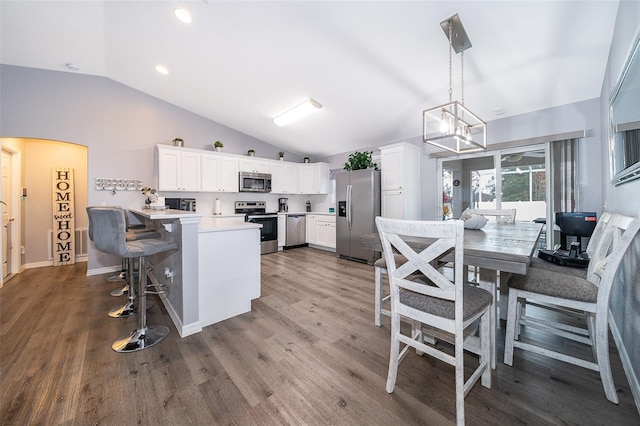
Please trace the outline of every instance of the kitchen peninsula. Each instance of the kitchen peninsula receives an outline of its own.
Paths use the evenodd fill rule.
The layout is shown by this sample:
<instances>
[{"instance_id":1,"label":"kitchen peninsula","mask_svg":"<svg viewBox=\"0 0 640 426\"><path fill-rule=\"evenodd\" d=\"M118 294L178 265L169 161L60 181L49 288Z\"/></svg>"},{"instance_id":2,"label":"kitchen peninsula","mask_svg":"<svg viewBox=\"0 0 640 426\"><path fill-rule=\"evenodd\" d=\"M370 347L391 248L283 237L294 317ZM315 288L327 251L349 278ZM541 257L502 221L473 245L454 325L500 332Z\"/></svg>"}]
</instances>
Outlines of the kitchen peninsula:
<instances>
[{"instance_id":1,"label":"kitchen peninsula","mask_svg":"<svg viewBox=\"0 0 640 426\"><path fill-rule=\"evenodd\" d=\"M160 296L181 337L200 332L204 327L251 310L251 300L260 296L260 229L262 225L244 222L242 217L234 216L221 217L204 215L196 212L173 210L129 210L149 226L161 232L162 238L180 244L177 251L151 256L152 270L149 274L153 283L165 286L165 291Z\"/></svg>"}]
</instances>

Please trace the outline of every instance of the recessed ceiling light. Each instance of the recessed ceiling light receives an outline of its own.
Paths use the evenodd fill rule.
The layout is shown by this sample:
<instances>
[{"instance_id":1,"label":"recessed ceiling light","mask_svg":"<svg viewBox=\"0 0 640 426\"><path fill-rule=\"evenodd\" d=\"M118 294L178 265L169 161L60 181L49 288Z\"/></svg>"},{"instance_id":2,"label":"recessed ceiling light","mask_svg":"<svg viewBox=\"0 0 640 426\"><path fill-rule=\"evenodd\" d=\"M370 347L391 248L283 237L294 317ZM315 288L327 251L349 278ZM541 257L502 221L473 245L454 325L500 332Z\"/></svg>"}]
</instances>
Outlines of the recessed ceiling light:
<instances>
[{"instance_id":1,"label":"recessed ceiling light","mask_svg":"<svg viewBox=\"0 0 640 426\"><path fill-rule=\"evenodd\" d=\"M157 65L155 68L157 72L164 75L168 75L169 73L168 69L165 66L161 65Z\"/></svg>"},{"instance_id":2,"label":"recessed ceiling light","mask_svg":"<svg viewBox=\"0 0 640 426\"><path fill-rule=\"evenodd\" d=\"M273 119L274 123L279 126L284 126L294 121L322 108L321 104L313 99L310 98L285 112L279 115Z\"/></svg>"},{"instance_id":3,"label":"recessed ceiling light","mask_svg":"<svg viewBox=\"0 0 640 426\"><path fill-rule=\"evenodd\" d=\"M501 107L497 107L499 108L494 109L494 113L497 115L501 115L505 114L505 110Z\"/></svg>"},{"instance_id":4,"label":"recessed ceiling light","mask_svg":"<svg viewBox=\"0 0 640 426\"><path fill-rule=\"evenodd\" d=\"M174 15L182 22L188 24L190 24L192 21L191 17L188 11L184 9L178 8L174 10Z\"/></svg>"},{"instance_id":5,"label":"recessed ceiling light","mask_svg":"<svg viewBox=\"0 0 640 426\"><path fill-rule=\"evenodd\" d=\"M74 71L79 71L80 69L81 68L77 65L72 63L67 63L66 66L69 70Z\"/></svg>"}]
</instances>

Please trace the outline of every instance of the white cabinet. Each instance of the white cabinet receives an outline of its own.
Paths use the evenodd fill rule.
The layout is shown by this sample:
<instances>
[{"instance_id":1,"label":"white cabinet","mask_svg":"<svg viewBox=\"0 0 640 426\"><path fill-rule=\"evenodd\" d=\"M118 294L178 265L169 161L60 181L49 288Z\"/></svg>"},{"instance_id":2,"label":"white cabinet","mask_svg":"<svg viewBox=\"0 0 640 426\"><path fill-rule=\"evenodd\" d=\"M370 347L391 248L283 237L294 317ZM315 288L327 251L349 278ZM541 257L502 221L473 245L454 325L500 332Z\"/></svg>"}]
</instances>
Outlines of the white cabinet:
<instances>
[{"instance_id":1,"label":"white cabinet","mask_svg":"<svg viewBox=\"0 0 640 426\"><path fill-rule=\"evenodd\" d=\"M309 244L316 244L317 240L316 215L306 214L306 242Z\"/></svg>"},{"instance_id":2,"label":"white cabinet","mask_svg":"<svg viewBox=\"0 0 640 426\"><path fill-rule=\"evenodd\" d=\"M322 215L318 215L316 218L317 237L316 240L318 245L335 249L336 247L336 229L335 216Z\"/></svg>"},{"instance_id":3,"label":"white cabinet","mask_svg":"<svg viewBox=\"0 0 640 426\"><path fill-rule=\"evenodd\" d=\"M304 163L298 165L298 190L300 194L328 194L329 188L329 171L327 163Z\"/></svg>"},{"instance_id":4,"label":"white cabinet","mask_svg":"<svg viewBox=\"0 0 640 426\"><path fill-rule=\"evenodd\" d=\"M381 155L381 192L382 216L388 218L421 220L420 193L420 164L421 150L419 146L404 142L391 145L380 147Z\"/></svg>"},{"instance_id":5,"label":"white cabinet","mask_svg":"<svg viewBox=\"0 0 640 426\"><path fill-rule=\"evenodd\" d=\"M277 235L278 247L284 247L286 242L286 230L287 216L288 215L279 213L278 215L277 230Z\"/></svg>"},{"instance_id":6,"label":"white cabinet","mask_svg":"<svg viewBox=\"0 0 640 426\"><path fill-rule=\"evenodd\" d=\"M307 214L307 243L313 246L318 246L321 248L325 248L336 249L336 219L334 215L313 215Z\"/></svg>"},{"instance_id":7,"label":"white cabinet","mask_svg":"<svg viewBox=\"0 0 640 426\"><path fill-rule=\"evenodd\" d=\"M247 172L262 173L270 173L270 163L266 161L262 160L255 159L254 157L247 157L239 160L239 171Z\"/></svg>"},{"instance_id":8,"label":"white cabinet","mask_svg":"<svg viewBox=\"0 0 640 426\"><path fill-rule=\"evenodd\" d=\"M272 163L270 167L272 178L272 193L281 194L298 194L298 165L294 163L288 163L283 161L276 163Z\"/></svg>"},{"instance_id":9,"label":"white cabinet","mask_svg":"<svg viewBox=\"0 0 640 426\"><path fill-rule=\"evenodd\" d=\"M236 158L213 153L211 154L202 154L201 165L202 172L201 175L201 190L207 192L238 192L238 162Z\"/></svg>"},{"instance_id":10,"label":"white cabinet","mask_svg":"<svg viewBox=\"0 0 640 426\"><path fill-rule=\"evenodd\" d=\"M158 191L190 191L192 192L201 190L201 154L197 152L186 150L184 148L165 146L157 146L158 170Z\"/></svg>"}]
</instances>

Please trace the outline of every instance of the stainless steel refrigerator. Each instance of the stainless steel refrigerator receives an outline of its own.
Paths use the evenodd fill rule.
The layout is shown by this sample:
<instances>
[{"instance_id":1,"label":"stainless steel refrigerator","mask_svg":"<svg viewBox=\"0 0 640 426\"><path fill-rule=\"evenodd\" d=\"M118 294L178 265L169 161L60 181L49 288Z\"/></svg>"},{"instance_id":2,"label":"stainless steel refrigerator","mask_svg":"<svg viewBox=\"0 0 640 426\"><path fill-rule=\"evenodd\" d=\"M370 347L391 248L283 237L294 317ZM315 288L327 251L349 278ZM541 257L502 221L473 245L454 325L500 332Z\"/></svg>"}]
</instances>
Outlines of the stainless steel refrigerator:
<instances>
[{"instance_id":1,"label":"stainless steel refrigerator","mask_svg":"<svg viewBox=\"0 0 640 426\"><path fill-rule=\"evenodd\" d=\"M375 217L380 215L381 209L380 194L380 171L369 169L350 171L339 174L336 178L336 196L337 206L336 229L336 256L365 262L372 264L381 254L361 247L360 235L377 232L375 225Z\"/></svg>"}]
</instances>

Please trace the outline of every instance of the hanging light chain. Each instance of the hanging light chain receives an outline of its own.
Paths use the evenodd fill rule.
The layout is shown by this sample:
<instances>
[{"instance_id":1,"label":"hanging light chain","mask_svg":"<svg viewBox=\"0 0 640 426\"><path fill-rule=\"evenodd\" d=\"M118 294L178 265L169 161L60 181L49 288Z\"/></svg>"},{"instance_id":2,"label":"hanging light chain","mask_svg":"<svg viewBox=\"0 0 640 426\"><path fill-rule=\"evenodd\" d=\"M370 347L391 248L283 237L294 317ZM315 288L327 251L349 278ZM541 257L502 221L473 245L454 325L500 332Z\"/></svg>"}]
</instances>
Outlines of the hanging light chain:
<instances>
[{"instance_id":1,"label":"hanging light chain","mask_svg":"<svg viewBox=\"0 0 640 426\"><path fill-rule=\"evenodd\" d=\"M461 103L464 107L464 50L462 50L461 53Z\"/></svg>"},{"instance_id":2,"label":"hanging light chain","mask_svg":"<svg viewBox=\"0 0 640 426\"><path fill-rule=\"evenodd\" d=\"M452 23L450 20L449 25L449 100L450 104L453 100L452 66L452 52L453 48L452 43L452 37L453 33L452 28Z\"/></svg>"}]
</instances>

